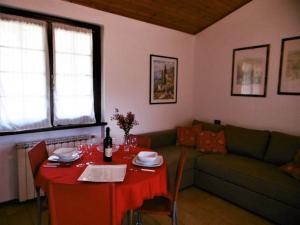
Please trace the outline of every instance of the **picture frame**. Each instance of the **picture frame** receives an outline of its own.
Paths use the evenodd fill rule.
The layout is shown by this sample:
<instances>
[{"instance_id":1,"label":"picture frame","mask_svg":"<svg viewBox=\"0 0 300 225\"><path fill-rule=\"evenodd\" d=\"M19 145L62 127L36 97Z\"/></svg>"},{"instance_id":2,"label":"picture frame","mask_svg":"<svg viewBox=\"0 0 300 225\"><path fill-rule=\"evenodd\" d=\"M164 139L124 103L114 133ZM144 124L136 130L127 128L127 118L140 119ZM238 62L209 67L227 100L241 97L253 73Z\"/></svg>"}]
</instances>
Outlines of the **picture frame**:
<instances>
[{"instance_id":1,"label":"picture frame","mask_svg":"<svg viewBox=\"0 0 300 225\"><path fill-rule=\"evenodd\" d=\"M286 38L282 39L281 46L281 52L280 61L279 74L277 94L282 95L300 95L300 36L296 36L294 37Z\"/></svg>"},{"instance_id":2,"label":"picture frame","mask_svg":"<svg viewBox=\"0 0 300 225\"><path fill-rule=\"evenodd\" d=\"M149 104L173 104L177 103L177 87L178 81L177 83L178 77L178 58L164 56L151 54L150 57L150 85Z\"/></svg>"},{"instance_id":3,"label":"picture frame","mask_svg":"<svg viewBox=\"0 0 300 225\"><path fill-rule=\"evenodd\" d=\"M266 97L268 66L269 54L270 44L265 44L267 45L262 45L246 47L241 48L233 49L232 71L231 90L231 96L237 96L260 97Z\"/></svg>"}]
</instances>

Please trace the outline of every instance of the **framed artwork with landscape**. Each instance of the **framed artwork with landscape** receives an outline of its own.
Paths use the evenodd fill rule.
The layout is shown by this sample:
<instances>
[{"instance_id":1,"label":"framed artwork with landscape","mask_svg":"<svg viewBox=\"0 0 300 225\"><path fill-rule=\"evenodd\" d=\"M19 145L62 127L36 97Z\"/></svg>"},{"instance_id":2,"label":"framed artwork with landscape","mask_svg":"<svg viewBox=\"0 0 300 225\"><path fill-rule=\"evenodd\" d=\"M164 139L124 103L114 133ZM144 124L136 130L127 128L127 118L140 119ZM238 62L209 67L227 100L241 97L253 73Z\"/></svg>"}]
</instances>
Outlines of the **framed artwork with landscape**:
<instances>
[{"instance_id":1,"label":"framed artwork with landscape","mask_svg":"<svg viewBox=\"0 0 300 225\"><path fill-rule=\"evenodd\" d=\"M298 37L293 37L282 39L281 50L280 66L279 73L278 90L277 93L279 94L290 95L300 95L300 36L296 36Z\"/></svg>"},{"instance_id":2,"label":"framed artwork with landscape","mask_svg":"<svg viewBox=\"0 0 300 225\"><path fill-rule=\"evenodd\" d=\"M268 68L269 45L261 45L257 46L254 46L234 49L233 52L232 73L231 90L231 96L241 96L262 97L266 97L266 91Z\"/></svg>"},{"instance_id":3,"label":"framed artwork with landscape","mask_svg":"<svg viewBox=\"0 0 300 225\"><path fill-rule=\"evenodd\" d=\"M177 103L177 88L178 66L178 60L177 58L155 55L150 54L150 93L149 104L166 104Z\"/></svg>"}]
</instances>

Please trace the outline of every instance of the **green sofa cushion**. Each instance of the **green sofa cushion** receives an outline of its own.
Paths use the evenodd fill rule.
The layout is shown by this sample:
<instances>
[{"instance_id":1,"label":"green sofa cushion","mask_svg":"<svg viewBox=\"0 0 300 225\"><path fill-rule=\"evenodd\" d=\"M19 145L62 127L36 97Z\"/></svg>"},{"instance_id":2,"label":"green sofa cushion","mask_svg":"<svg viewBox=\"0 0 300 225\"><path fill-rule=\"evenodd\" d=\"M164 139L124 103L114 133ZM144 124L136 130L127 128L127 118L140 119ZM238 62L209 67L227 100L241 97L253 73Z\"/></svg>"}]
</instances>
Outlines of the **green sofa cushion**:
<instances>
[{"instance_id":1,"label":"green sofa cushion","mask_svg":"<svg viewBox=\"0 0 300 225\"><path fill-rule=\"evenodd\" d=\"M295 155L297 150L300 149L300 137L286 134L278 132L272 132L270 142L266 152L264 160L278 165L281 165L292 161L294 156Z\"/></svg>"},{"instance_id":2,"label":"green sofa cushion","mask_svg":"<svg viewBox=\"0 0 300 225\"><path fill-rule=\"evenodd\" d=\"M166 161L167 165L168 175L169 185L170 191L174 191L176 177L177 171L178 162L180 155L181 150L185 149L186 151L187 149L187 156L185 165L184 169L184 173L186 171L189 173L193 173L195 161L196 157L201 154L199 151L193 148L186 147L173 145L174 146L168 146L155 149L159 154L163 155L165 161ZM190 185L194 184L192 180Z\"/></svg>"},{"instance_id":3,"label":"green sofa cushion","mask_svg":"<svg viewBox=\"0 0 300 225\"><path fill-rule=\"evenodd\" d=\"M211 131L216 132L220 131L224 129L224 126L215 124L202 121L196 120L194 120L193 123L193 125L200 124L201 124L203 129L206 130L207 130Z\"/></svg>"},{"instance_id":4,"label":"green sofa cushion","mask_svg":"<svg viewBox=\"0 0 300 225\"><path fill-rule=\"evenodd\" d=\"M225 133L226 145L228 152L253 157L259 159L263 159L265 150L266 150L268 144L269 136L269 132L260 130L248 129L229 125L225 125Z\"/></svg>"},{"instance_id":5,"label":"green sofa cushion","mask_svg":"<svg viewBox=\"0 0 300 225\"><path fill-rule=\"evenodd\" d=\"M197 157L195 164L195 168L206 173L249 190L266 196L270 198L275 199L293 207L300 209L300 181L293 178L280 171L278 167L272 164L262 161L232 154L208 154Z\"/></svg>"},{"instance_id":6,"label":"green sofa cushion","mask_svg":"<svg viewBox=\"0 0 300 225\"><path fill-rule=\"evenodd\" d=\"M169 130L158 131L147 133L139 134L139 135L147 137L151 139L151 148L154 149L161 147L167 146L174 145L176 144L177 134L176 129L171 129Z\"/></svg>"}]
</instances>

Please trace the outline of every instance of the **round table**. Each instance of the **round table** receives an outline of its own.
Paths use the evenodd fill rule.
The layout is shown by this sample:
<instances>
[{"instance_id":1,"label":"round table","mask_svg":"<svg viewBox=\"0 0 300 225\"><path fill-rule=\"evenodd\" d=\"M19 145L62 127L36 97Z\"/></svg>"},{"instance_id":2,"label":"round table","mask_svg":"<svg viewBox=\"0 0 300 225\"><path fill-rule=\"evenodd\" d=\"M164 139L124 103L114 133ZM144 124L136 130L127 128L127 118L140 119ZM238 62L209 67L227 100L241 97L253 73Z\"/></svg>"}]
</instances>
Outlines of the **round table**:
<instances>
[{"instance_id":1,"label":"round table","mask_svg":"<svg viewBox=\"0 0 300 225\"><path fill-rule=\"evenodd\" d=\"M103 161L103 153L97 150L97 146L93 146L90 150L92 155L85 154L78 160L67 166L49 167L45 167L49 160L46 160L40 168L36 178L36 184L41 187L46 194L49 195L52 189L50 188L53 183L76 185L77 188L73 189L74 201L76 201L76 197L86 190L91 186L91 182L81 182L77 180L81 173L85 170L86 166L81 167L77 167L78 164L82 164L92 159L95 165L100 165L127 164L126 174L123 182L107 183L93 183L94 188L110 185L111 201L111 225L120 225L123 217L126 211L138 208L142 205L144 200L152 198L156 196L167 194L167 178L166 163L164 162L160 167L150 168L156 171L154 172L144 171L139 167L132 164L133 157L140 151L152 151L149 149L138 147L128 153L121 150L113 153L113 160L109 163ZM61 196L62 199L65 196ZM50 201L50 206L51 204L51 198Z\"/></svg>"}]
</instances>

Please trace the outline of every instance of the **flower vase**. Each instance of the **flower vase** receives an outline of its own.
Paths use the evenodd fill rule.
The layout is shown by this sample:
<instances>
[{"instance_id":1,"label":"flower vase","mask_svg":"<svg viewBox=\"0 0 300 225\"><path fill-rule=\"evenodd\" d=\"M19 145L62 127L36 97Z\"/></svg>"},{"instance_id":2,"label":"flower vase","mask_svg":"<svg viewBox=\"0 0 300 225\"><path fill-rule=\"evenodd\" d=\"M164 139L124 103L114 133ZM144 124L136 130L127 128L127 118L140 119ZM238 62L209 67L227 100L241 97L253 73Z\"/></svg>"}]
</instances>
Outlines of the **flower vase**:
<instances>
[{"instance_id":1,"label":"flower vase","mask_svg":"<svg viewBox=\"0 0 300 225\"><path fill-rule=\"evenodd\" d=\"M129 151L130 143L128 142L130 142L129 138L129 134L125 134L124 137L123 145L124 147L124 151L128 152Z\"/></svg>"}]
</instances>

